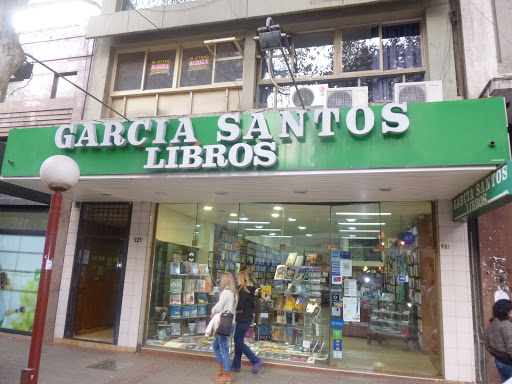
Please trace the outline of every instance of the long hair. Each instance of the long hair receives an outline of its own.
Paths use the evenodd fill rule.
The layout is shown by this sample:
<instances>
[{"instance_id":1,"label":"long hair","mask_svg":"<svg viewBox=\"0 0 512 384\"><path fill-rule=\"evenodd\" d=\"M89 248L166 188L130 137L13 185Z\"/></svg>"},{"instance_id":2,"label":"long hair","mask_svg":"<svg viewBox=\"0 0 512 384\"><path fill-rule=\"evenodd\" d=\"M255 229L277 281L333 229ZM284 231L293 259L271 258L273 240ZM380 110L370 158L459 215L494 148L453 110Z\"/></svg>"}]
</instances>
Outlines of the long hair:
<instances>
[{"instance_id":1,"label":"long hair","mask_svg":"<svg viewBox=\"0 0 512 384\"><path fill-rule=\"evenodd\" d=\"M491 321L495 319L496 318L502 321L508 318L508 314L512 309L512 301L511 301L507 299L500 299L494 304L493 309L493 317Z\"/></svg>"},{"instance_id":2,"label":"long hair","mask_svg":"<svg viewBox=\"0 0 512 384\"><path fill-rule=\"evenodd\" d=\"M237 283L240 276L241 278L242 276L243 280L241 284L239 284L238 294L241 290L247 291L245 292L249 293L249 291L247 287L249 279L249 278L248 274L244 271L242 271L237 274Z\"/></svg>"},{"instance_id":3,"label":"long hair","mask_svg":"<svg viewBox=\"0 0 512 384\"><path fill-rule=\"evenodd\" d=\"M221 292L228 288L232 293L236 295L237 293L233 276L230 272L225 272L221 274L220 281L220 286Z\"/></svg>"}]
</instances>

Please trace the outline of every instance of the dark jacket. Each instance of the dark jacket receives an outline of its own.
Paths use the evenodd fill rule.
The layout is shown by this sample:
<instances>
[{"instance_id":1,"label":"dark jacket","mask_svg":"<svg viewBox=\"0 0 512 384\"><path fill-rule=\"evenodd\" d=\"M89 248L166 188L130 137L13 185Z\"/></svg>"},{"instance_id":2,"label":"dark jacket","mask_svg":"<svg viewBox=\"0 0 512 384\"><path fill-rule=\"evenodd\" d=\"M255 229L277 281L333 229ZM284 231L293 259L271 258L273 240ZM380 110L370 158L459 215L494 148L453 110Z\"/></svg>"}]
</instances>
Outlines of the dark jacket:
<instances>
[{"instance_id":1,"label":"dark jacket","mask_svg":"<svg viewBox=\"0 0 512 384\"><path fill-rule=\"evenodd\" d=\"M251 323L253 319L254 305L254 294L256 289L252 286L248 286L249 293L244 290L240 290L239 293L238 303L236 309L236 322L244 322L251 321Z\"/></svg>"},{"instance_id":2,"label":"dark jacket","mask_svg":"<svg viewBox=\"0 0 512 384\"><path fill-rule=\"evenodd\" d=\"M497 318L494 318L484 332L484 344L488 352L503 364L512 365L512 319L510 318L501 321Z\"/></svg>"}]
</instances>

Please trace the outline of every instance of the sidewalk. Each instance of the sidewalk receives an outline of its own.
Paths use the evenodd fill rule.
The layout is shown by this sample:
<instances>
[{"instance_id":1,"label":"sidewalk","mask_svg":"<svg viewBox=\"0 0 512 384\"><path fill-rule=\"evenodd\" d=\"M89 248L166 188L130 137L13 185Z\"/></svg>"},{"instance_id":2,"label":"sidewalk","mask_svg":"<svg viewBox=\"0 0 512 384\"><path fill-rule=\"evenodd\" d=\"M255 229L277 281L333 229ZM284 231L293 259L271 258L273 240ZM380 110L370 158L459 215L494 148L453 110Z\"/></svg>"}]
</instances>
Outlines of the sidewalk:
<instances>
[{"instance_id":1,"label":"sidewalk","mask_svg":"<svg viewBox=\"0 0 512 384\"><path fill-rule=\"evenodd\" d=\"M215 359L201 358L172 354L136 353L116 352L78 347L62 344L45 344L43 348L39 379L39 384L148 384L214 383L212 379L217 369ZM249 366L244 365L241 373L233 373L233 383L304 384L342 384L364 384L368 383L391 384L430 384L436 381L355 374L301 369L266 365L258 375L251 374ZM27 365L30 342L28 337L0 333L0 384L19 384L20 371ZM98 368L89 367L100 364Z\"/></svg>"}]
</instances>

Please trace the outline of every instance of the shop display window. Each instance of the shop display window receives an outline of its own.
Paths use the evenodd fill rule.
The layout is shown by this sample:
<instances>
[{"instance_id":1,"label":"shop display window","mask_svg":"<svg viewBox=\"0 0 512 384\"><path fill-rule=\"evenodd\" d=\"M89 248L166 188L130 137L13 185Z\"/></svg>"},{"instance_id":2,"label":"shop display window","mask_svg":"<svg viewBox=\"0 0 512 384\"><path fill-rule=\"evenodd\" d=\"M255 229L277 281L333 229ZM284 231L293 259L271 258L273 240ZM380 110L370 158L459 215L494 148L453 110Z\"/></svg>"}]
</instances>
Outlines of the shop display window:
<instances>
[{"instance_id":1,"label":"shop display window","mask_svg":"<svg viewBox=\"0 0 512 384\"><path fill-rule=\"evenodd\" d=\"M436 265L431 202L417 203L328 204L217 204L209 206L198 204L160 204L158 212L155 252L146 344L156 347L184 349L201 353L212 353L211 340L204 335L211 309L218 299L218 281L221 273L247 270L258 289L253 324L246 336L246 343L259 357L294 364L312 364L340 369L436 377L440 374Z\"/></svg>"}]
</instances>

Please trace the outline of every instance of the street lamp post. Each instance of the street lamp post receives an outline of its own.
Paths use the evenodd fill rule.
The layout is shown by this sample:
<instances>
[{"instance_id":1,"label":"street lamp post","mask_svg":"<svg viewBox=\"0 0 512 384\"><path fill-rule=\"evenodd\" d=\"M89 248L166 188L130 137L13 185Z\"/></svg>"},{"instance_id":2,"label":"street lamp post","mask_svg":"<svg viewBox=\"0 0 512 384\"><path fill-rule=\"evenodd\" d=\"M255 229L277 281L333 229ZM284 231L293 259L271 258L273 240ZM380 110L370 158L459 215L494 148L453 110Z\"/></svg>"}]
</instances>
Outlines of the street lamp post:
<instances>
[{"instance_id":1,"label":"street lamp post","mask_svg":"<svg viewBox=\"0 0 512 384\"><path fill-rule=\"evenodd\" d=\"M66 191L73 187L78 181L80 174L79 168L75 161L67 156L57 155L49 158L44 161L40 169L40 176L42 180L54 193L51 200L41 271L37 298L28 365L28 368L23 369L21 373L20 384L37 384L38 378L43 336L51 278L61 204L62 200L62 192Z\"/></svg>"}]
</instances>

